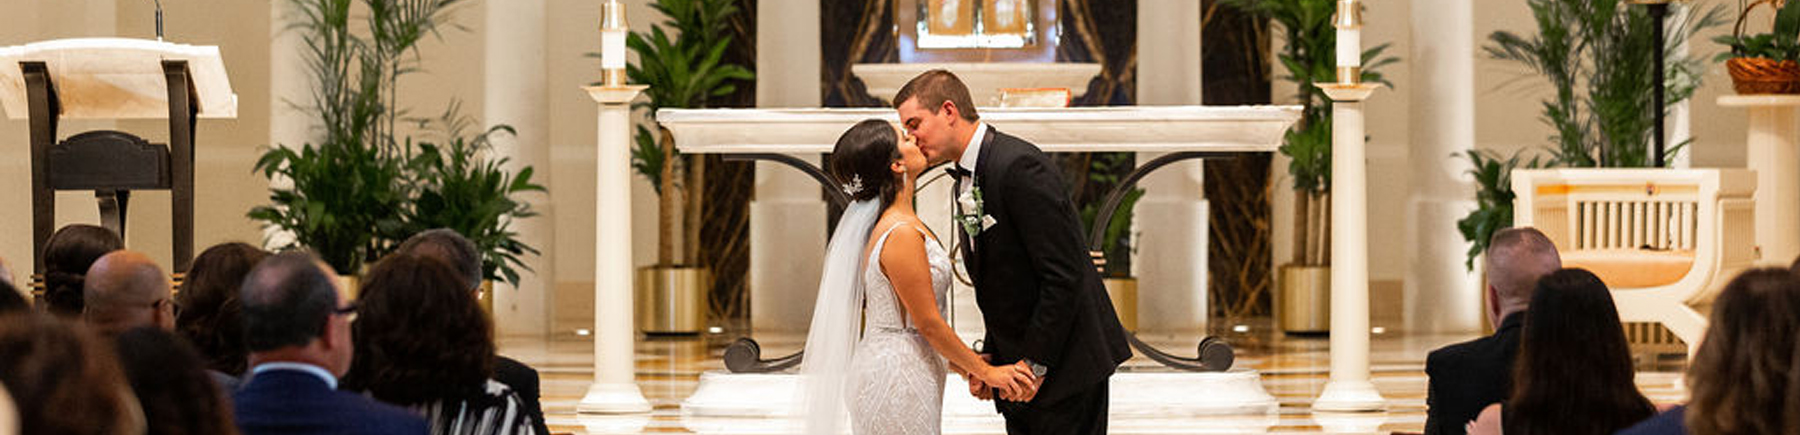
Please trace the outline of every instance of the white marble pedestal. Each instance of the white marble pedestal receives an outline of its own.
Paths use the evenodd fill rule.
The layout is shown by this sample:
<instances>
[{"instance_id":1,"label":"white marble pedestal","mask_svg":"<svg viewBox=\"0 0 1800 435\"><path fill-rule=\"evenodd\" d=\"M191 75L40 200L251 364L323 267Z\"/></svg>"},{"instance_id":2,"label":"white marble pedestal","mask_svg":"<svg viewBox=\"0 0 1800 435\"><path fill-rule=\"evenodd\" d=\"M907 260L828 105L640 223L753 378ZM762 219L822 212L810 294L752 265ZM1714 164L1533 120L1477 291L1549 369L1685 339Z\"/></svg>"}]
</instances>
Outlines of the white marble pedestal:
<instances>
[{"instance_id":1,"label":"white marble pedestal","mask_svg":"<svg viewBox=\"0 0 1800 435\"><path fill-rule=\"evenodd\" d=\"M1273 425L1278 403L1262 386L1259 372L1252 370L1233 370L1216 373L1168 372L1131 372L1115 374L1111 379L1109 425L1117 429L1136 427L1129 432L1163 432L1167 420L1203 416L1243 416L1244 430L1254 432L1256 427L1266 429ZM702 374L699 389L680 405L683 424L690 430L702 433L784 433L797 426L796 397L801 377L795 374L736 374L709 372ZM966 384L958 375L947 375L943 412L945 433L990 432L1004 427L1004 420L995 411L992 403L979 401L966 393Z\"/></svg>"},{"instance_id":2,"label":"white marble pedestal","mask_svg":"<svg viewBox=\"0 0 1800 435\"><path fill-rule=\"evenodd\" d=\"M1755 225L1761 265L1785 267L1800 254L1800 116L1800 95L1732 95L1720 97L1716 102L1722 107L1740 107L1749 109L1746 166L1757 173L1757 185L1755 193Z\"/></svg>"}]
</instances>

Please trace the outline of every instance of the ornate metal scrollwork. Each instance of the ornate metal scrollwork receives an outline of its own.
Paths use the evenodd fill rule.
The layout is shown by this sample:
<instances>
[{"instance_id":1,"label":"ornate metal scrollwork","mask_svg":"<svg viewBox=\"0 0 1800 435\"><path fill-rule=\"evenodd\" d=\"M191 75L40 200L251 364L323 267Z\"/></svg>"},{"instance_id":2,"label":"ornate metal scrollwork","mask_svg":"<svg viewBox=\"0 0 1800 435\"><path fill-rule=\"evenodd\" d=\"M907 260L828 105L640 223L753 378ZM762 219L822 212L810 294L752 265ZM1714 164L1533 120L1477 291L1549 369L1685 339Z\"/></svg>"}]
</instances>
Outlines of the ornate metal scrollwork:
<instances>
[{"instance_id":1,"label":"ornate metal scrollwork","mask_svg":"<svg viewBox=\"0 0 1800 435\"><path fill-rule=\"evenodd\" d=\"M1138 338L1135 332L1127 332L1129 342L1138 352L1165 366L1186 371L1213 372L1228 370L1236 359L1232 348L1218 337L1204 337L1196 346L1197 356L1192 358L1177 356L1160 350ZM1230 158L1230 154L1205 152L1176 152L1159 157L1136 168L1109 192L1090 229L1090 251L1099 251L1103 245L1104 231L1115 211L1126 196L1140 179L1154 171L1170 164L1186 160L1205 158Z\"/></svg>"}]
</instances>

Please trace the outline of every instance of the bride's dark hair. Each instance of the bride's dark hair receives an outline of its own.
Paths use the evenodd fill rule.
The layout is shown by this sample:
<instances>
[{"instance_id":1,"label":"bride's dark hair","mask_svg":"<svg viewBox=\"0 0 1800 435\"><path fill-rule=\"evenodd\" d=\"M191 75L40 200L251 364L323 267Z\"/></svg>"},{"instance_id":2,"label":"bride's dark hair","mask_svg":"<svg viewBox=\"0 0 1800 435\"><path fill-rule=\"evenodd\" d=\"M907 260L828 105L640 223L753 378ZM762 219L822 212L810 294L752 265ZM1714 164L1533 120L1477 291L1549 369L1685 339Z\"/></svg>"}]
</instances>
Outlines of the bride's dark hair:
<instances>
[{"instance_id":1,"label":"bride's dark hair","mask_svg":"<svg viewBox=\"0 0 1800 435\"><path fill-rule=\"evenodd\" d=\"M878 198L884 206L892 202L901 186L899 181L889 168L892 163L902 158L897 145L899 139L894 127L886 121L878 119L868 119L860 122L841 135L828 159L828 170L839 189L855 190L849 193L852 201L857 201Z\"/></svg>"}]
</instances>

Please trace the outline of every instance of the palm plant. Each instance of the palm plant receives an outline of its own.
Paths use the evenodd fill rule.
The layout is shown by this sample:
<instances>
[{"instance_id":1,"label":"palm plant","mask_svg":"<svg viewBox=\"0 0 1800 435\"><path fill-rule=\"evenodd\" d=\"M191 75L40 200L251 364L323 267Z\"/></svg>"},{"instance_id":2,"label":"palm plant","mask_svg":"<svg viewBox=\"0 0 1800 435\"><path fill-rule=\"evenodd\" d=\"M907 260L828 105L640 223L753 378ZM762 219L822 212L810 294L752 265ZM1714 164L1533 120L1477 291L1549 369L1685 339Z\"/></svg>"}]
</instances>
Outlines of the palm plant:
<instances>
[{"instance_id":1,"label":"palm plant","mask_svg":"<svg viewBox=\"0 0 1800 435\"><path fill-rule=\"evenodd\" d=\"M1283 79L1293 83L1302 109L1302 118L1286 135L1279 151L1291 158L1288 170L1296 192L1296 228L1294 264L1316 266L1329 265L1329 251L1326 247L1330 237L1328 213L1331 172L1331 100L1317 85L1336 82L1335 55L1336 33L1331 21L1337 9L1335 0L1222 0L1227 4L1271 20L1285 31L1287 44L1278 59L1288 73ZM1382 67L1399 62L1398 58L1383 54L1391 44L1379 44L1362 52L1362 81L1392 86L1379 71Z\"/></svg>"},{"instance_id":2,"label":"palm plant","mask_svg":"<svg viewBox=\"0 0 1800 435\"><path fill-rule=\"evenodd\" d=\"M440 142L414 142L395 133L405 111L398 107L399 78L417 70L417 46L427 35L435 35L461 0L292 0L302 18L290 31L299 31L305 41L307 65L317 81L305 109L318 117L316 139L297 147L271 147L259 159L254 169L269 179L284 178L293 185L271 189L270 204L254 207L247 216L295 236L285 247L308 247L341 274L354 274L416 231L447 226L472 239L482 250L489 278L503 278L516 285L519 255L538 251L516 240L517 234L508 229L511 220L535 215L526 204L512 200L510 195L544 189L530 181L532 169L527 166L514 176L501 168L508 159L481 159L490 135L512 129L501 125L467 138L463 133L471 121L458 115L458 105L453 103L435 125L443 135ZM366 17L364 29L352 29L352 20Z\"/></svg>"},{"instance_id":3,"label":"palm plant","mask_svg":"<svg viewBox=\"0 0 1800 435\"><path fill-rule=\"evenodd\" d=\"M1532 169L1542 167L1544 163L1540 156L1524 160L1524 152L1516 152L1505 159L1490 151L1467 150L1465 156L1474 166L1466 172L1474 178L1478 186L1477 209L1468 216L1458 221L1458 230L1466 240L1474 242L1467 254L1465 267L1472 271L1474 261L1485 249L1494 232L1512 226L1515 194L1511 184L1511 175L1514 169Z\"/></svg>"},{"instance_id":4,"label":"palm plant","mask_svg":"<svg viewBox=\"0 0 1800 435\"><path fill-rule=\"evenodd\" d=\"M307 67L317 79L307 109L318 116L318 142L308 142L299 148L272 147L259 158L255 169L271 180L278 176L292 181L292 187L271 189L270 204L253 208L247 216L295 235L290 245L308 247L340 273L356 273L363 263L383 255L393 244L377 234L395 232L402 225L400 212L410 194L403 167L408 149L395 139L397 87L399 77L412 71L417 58L407 56L424 36L434 34L450 8L462 0L360 0L367 10L366 32L352 31L353 0L292 0L302 18L290 31L300 31L306 46Z\"/></svg>"},{"instance_id":5,"label":"palm plant","mask_svg":"<svg viewBox=\"0 0 1800 435\"><path fill-rule=\"evenodd\" d=\"M499 134L514 134L514 128L499 124L477 134L468 134L475 121L461 114L454 102L439 118L420 121L421 128L435 133L433 140L418 142L417 151L407 165L417 181L416 198L409 209L404 210L404 235L394 239L403 240L405 236L436 228L449 228L471 240L482 257L484 279L503 280L516 287L520 278L516 268L531 270L519 257L526 254L538 255L538 250L520 241L509 225L515 220L537 216L528 203L512 197L529 192L547 192L544 187L532 182L533 168L528 166L513 174L504 169L510 158L484 158L481 154L492 149L491 138Z\"/></svg>"},{"instance_id":6,"label":"palm plant","mask_svg":"<svg viewBox=\"0 0 1800 435\"><path fill-rule=\"evenodd\" d=\"M632 83L648 85L648 101L634 106L654 113L659 108L704 108L710 99L736 93L736 82L754 79L754 73L742 66L724 62L724 56L732 41L730 18L741 11L733 0L658 0L650 6L669 18L646 32L634 32L628 36L627 46L638 55L638 62L627 66L627 75ZM673 190L681 190L687 199L684 238L690 246L682 251L691 257L697 244L704 177L704 160L679 155L669 131L638 128L633 155L633 168L652 182L659 195L659 224L658 265L685 264L675 256L678 202ZM678 36L671 37L663 26L672 27ZM679 172L685 172L687 183L679 183Z\"/></svg>"},{"instance_id":7,"label":"palm plant","mask_svg":"<svg viewBox=\"0 0 1800 435\"><path fill-rule=\"evenodd\" d=\"M1701 83L1705 56L1687 56L1675 51L1701 30L1725 24L1724 8L1716 6L1698 14L1679 14L1664 45L1659 48L1651 30L1657 25L1644 8L1631 7L1623 0L1528 0L1539 34L1526 36L1504 31L1493 32L1484 50L1493 58L1514 62L1542 76L1556 93L1542 104L1541 120L1552 128L1548 158L1525 160L1519 155L1503 160L1494 155L1470 152L1462 155L1475 167L1470 173L1483 174L1491 170L1510 170L1518 165L1568 167L1648 167L1655 160L1651 146L1656 110L1666 111L1691 97ZM1511 198L1510 176L1477 177L1477 195L1482 206L1457 223L1471 244L1469 267L1484 248L1492 230L1511 226L1510 202L1502 214L1487 198ZM1653 68L1655 49L1665 50L1667 75L1665 107L1654 108L1655 79L1647 72ZM1664 158L1671 158L1686 148L1688 141L1666 149Z\"/></svg>"}]
</instances>

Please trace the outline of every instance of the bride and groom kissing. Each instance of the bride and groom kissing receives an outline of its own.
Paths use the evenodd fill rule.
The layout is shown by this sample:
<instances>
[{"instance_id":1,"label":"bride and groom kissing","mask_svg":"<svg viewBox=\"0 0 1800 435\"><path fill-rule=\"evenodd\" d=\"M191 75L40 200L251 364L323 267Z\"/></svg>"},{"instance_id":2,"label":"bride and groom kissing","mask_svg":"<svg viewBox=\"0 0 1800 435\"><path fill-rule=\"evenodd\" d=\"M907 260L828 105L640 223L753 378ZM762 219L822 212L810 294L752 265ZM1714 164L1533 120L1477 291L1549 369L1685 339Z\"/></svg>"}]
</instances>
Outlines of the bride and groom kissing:
<instances>
[{"instance_id":1,"label":"bride and groom kissing","mask_svg":"<svg viewBox=\"0 0 1800 435\"><path fill-rule=\"evenodd\" d=\"M949 71L932 70L910 80L895 97L900 124L874 119L856 124L837 140L827 168L852 201L843 213L827 247L824 271L801 368L806 434L839 434L846 415L855 434L939 434L947 369L967 379L969 395L994 402L1010 434L1105 434L1109 377L1132 352L1084 243L1083 230L1060 172L1048 156L1032 144L982 123L965 84ZM928 166L949 162L956 196L952 240L944 240L921 223L913 208L916 179ZM948 249L956 249L971 280L987 327L979 352L964 345L944 319L954 269Z\"/></svg>"}]
</instances>

